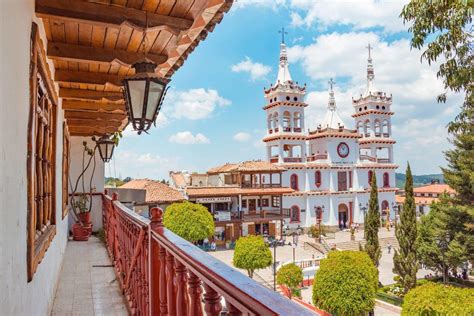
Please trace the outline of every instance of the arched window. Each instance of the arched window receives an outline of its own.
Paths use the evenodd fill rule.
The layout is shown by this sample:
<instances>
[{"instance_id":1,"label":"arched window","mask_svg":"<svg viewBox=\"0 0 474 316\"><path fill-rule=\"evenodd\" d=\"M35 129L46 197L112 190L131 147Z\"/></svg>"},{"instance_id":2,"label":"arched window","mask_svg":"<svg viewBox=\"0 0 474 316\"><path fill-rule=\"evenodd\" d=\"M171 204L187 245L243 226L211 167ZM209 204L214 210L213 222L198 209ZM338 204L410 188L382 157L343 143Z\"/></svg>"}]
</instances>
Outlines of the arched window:
<instances>
[{"instance_id":1,"label":"arched window","mask_svg":"<svg viewBox=\"0 0 474 316\"><path fill-rule=\"evenodd\" d=\"M321 174L321 170L320 172L319 170L315 172L315 181L316 187L320 187L322 183Z\"/></svg>"},{"instance_id":2,"label":"arched window","mask_svg":"<svg viewBox=\"0 0 474 316\"><path fill-rule=\"evenodd\" d=\"M293 122L294 120L293 125L293 127L296 128L301 128L301 113L299 112L295 112L294 115Z\"/></svg>"},{"instance_id":3,"label":"arched window","mask_svg":"<svg viewBox=\"0 0 474 316\"><path fill-rule=\"evenodd\" d=\"M300 210L298 206L295 205L291 207L291 213L290 222L294 223L295 222L300 222Z\"/></svg>"},{"instance_id":4,"label":"arched window","mask_svg":"<svg viewBox=\"0 0 474 316\"><path fill-rule=\"evenodd\" d=\"M358 121L357 124L357 132L360 134L364 133L363 132L363 125L362 121Z\"/></svg>"},{"instance_id":5,"label":"arched window","mask_svg":"<svg viewBox=\"0 0 474 316\"><path fill-rule=\"evenodd\" d=\"M298 190L298 176L296 174L292 174L290 177L290 187L295 190Z\"/></svg>"},{"instance_id":6,"label":"arched window","mask_svg":"<svg viewBox=\"0 0 474 316\"><path fill-rule=\"evenodd\" d=\"M387 216L385 215L389 214L389 205L388 201L384 200L383 202L382 200L381 207L381 212L382 216Z\"/></svg>"},{"instance_id":7,"label":"arched window","mask_svg":"<svg viewBox=\"0 0 474 316\"><path fill-rule=\"evenodd\" d=\"M322 220L323 215L323 211L321 207L317 207L316 210L316 219L318 220Z\"/></svg>"},{"instance_id":8,"label":"arched window","mask_svg":"<svg viewBox=\"0 0 474 316\"><path fill-rule=\"evenodd\" d=\"M375 136L380 136L381 130L381 124L379 120L375 120L374 122L374 126Z\"/></svg>"},{"instance_id":9,"label":"arched window","mask_svg":"<svg viewBox=\"0 0 474 316\"><path fill-rule=\"evenodd\" d=\"M389 175L386 171L383 175L383 187L390 187L389 176Z\"/></svg>"},{"instance_id":10,"label":"arched window","mask_svg":"<svg viewBox=\"0 0 474 316\"><path fill-rule=\"evenodd\" d=\"M277 130L279 126L279 119L278 114L276 111L273 115L273 127L277 132Z\"/></svg>"},{"instance_id":11,"label":"arched window","mask_svg":"<svg viewBox=\"0 0 474 316\"><path fill-rule=\"evenodd\" d=\"M370 188L372 180L373 175L373 171L371 170L369 170L368 173L368 182Z\"/></svg>"},{"instance_id":12,"label":"arched window","mask_svg":"<svg viewBox=\"0 0 474 316\"><path fill-rule=\"evenodd\" d=\"M269 114L267 120L267 126L269 130L273 128L273 125L272 127L273 123L272 114Z\"/></svg>"},{"instance_id":13,"label":"arched window","mask_svg":"<svg viewBox=\"0 0 474 316\"><path fill-rule=\"evenodd\" d=\"M370 121L368 120L367 119L364 123L364 136L366 136L367 137L370 133Z\"/></svg>"},{"instance_id":14,"label":"arched window","mask_svg":"<svg viewBox=\"0 0 474 316\"><path fill-rule=\"evenodd\" d=\"M291 129L291 115L289 111L285 111L283 114L283 131L290 131Z\"/></svg>"}]
</instances>

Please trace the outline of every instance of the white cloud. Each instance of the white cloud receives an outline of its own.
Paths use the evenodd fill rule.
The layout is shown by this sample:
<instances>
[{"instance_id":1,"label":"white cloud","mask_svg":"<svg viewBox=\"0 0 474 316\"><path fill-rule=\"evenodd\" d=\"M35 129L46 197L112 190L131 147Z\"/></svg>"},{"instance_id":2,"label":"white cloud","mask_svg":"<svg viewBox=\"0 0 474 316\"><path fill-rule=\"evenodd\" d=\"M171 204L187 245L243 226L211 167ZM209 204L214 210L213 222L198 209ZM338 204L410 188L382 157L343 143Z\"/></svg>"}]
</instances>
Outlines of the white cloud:
<instances>
[{"instance_id":1,"label":"white cloud","mask_svg":"<svg viewBox=\"0 0 474 316\"><path fill-rule=\"evenodd\" d=\"M252 81L259 79L263 79L270 73L271 69L271 67L258 62L254 62L248 57L244 57L246 58L242 61L234 65L232 65L231 70L234 72L245 72L249 73Z\"/></svg>"},{"instance_id":2,"label":"white cloud","mask_svg":"<svg viewBox=\"0 0 474 316\"><path fill-rule=\"evenodd\" d=\"M330 26L345 25L350 26L356 30L368 29L377 27L381 27L385 32L398 32L406 30L402 20L399 16L403 6L408 0L386 1L371 0L345 1L323 0L290 0L290 8L295 11L291 11L291 25L298 27L304 26L308 27L314 25L324 29Z\"/></svg>"},{"instance_id":3,"label":"white cloud","mask_svg":"<svg viewBox=\"0 0 474 316\"><path fill-rule=\"evenodd\" d=\"M233 139L239 142L246 142L250 140L251 139L251 135L249 133L243 132L237 132L233 137Z\"/></svg>"},{"instance_id":4,"label":"white cloud","mask_svg":"<svg viewBox=\"0 0 474 316\"><path fill-rule=\"evenodd\" d=\"M198 120L210 117L216 109L230 105L232 102L219 95L218 91L211 89L207 89L199 88L197 89L192 89L184 91L172 90L169 92L165 100L165 104L166 114L174 118L179 119L183 118L193 120Z\"/></svg>"},{"instance_id":5,"label":"white cloud","mask_svg":"<svg viewBox=\"0 0 474 316\"><path fill-rule=\"evenodd\" d=\"M182 131L184 132L179 132L169 137L169 141L174 143L181 144L205 144L210 143L210 140L204 135L200 133L198 133L194 135L189 131Z\"/></svg>"}]
</instances>

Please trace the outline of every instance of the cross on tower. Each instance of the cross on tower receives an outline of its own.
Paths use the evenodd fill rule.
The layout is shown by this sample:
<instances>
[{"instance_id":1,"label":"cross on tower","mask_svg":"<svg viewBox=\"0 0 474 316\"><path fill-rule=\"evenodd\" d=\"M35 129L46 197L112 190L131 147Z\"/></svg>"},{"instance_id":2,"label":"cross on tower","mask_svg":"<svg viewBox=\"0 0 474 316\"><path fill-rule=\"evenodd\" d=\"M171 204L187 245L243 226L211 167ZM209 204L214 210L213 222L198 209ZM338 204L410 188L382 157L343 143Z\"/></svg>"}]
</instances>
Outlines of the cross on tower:
<instances>
[{"instance_id":1,"label":"cross on tower","mask_svg":"<svg viewBox=\"0 0 474 316\"><path fill-rule=\"evenodd\" d=\"M282 29L278 31L278 33L282 34L282 43L285 43L284 36L285 38L285 34L288 34L285 30L283 26Z\"/></svg>"},{"instance_id":2,"label":"cross on tower","mask_svg":"<svg viewBox=\"0 0 474 316\"><path fill-rule=\"evenodd\" d=\"M333 91L333 87L336 82L332 80L334 79L330 78L330 80L328 82L330 86L330 91Z\"/></svg>"},{"instance_id":3,"label":"cross on tower","mask_svg":"<svg viewBox=\"0 0 474 316\"><path fill-rule=\"evenodd\" d=\"M371 50L372 48L369 42L368 46L365 47L368 49L369 57L370 60L371 58Z\"/></svg>"}]
</instances>

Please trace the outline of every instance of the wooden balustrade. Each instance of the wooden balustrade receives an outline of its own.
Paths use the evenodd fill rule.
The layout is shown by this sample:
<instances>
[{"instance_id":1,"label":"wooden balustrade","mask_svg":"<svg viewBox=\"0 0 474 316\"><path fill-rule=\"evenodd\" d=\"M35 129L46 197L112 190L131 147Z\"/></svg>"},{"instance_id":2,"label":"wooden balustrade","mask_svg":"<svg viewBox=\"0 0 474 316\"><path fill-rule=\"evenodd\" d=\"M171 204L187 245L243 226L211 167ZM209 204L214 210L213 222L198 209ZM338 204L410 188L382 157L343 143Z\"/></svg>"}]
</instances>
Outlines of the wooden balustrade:
<instances>
[{"instance_id":1,"label":"wooden balustrade","mask_svg":"<svg viewBox=\"0 0 474 316\"><path fill-rule=\"evenodd\" d=\"M282 159L285 161L283 162L302 162L302 158L298 157L286 157Z\"/></svg>"},{"instance_id":2,"label":"wooden balustrade","mask_svg":"<svg viewBox=\"0 0 474 316\"><path fill-rule=\"evenodd\" d=\"M103 195L103 225L106 236L107 249L113 261L118 279L128 305L129 311L132 315L197 315L220 315L223 311L228 315L314 315L314 313L270 290L213 257L165 228L162 223L162 210L154 207L150 212L151 220L144 218L125 207L118 201L115 194L113 198Z\"/></svg>"}]
</instances>

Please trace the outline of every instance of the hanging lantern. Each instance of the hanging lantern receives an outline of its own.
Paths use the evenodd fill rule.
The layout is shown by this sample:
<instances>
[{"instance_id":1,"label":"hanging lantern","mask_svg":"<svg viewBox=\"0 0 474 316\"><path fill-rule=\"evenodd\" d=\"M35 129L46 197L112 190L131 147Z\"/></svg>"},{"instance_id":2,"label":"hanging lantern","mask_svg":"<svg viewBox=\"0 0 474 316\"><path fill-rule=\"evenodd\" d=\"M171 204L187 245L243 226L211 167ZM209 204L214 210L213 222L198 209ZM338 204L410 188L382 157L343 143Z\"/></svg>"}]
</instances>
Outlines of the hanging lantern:
<instances>
[{"instance_id":1,"label":"hanging lantern","mask_svg":"<svg viewBox=\"0 0 474 316\"><path fill-rule=\"evenodd\" d=\"M123 80L125 97L125 102L129 118L133 128L140 134L147 131L155 121L161 107L162 102L166 93L166 87L168 80L159 77L155 72L157 65L149 59L144 58L131 66L135 69L135 74Z\"/></svg>"},{"instance_id":2,"label":"hanging lantern","mask_svg":"<svg viewBox=\"0 0 474 316\"><path fill-rule=\"evenodd\" d=\"M106 135L99 138L96 142L96 143L98 147L100 156L103 162L109 162L111 159L113 154L114 148L116 144L114 140L109 137L111 136Z\"/></svg>"}]
</instances>

